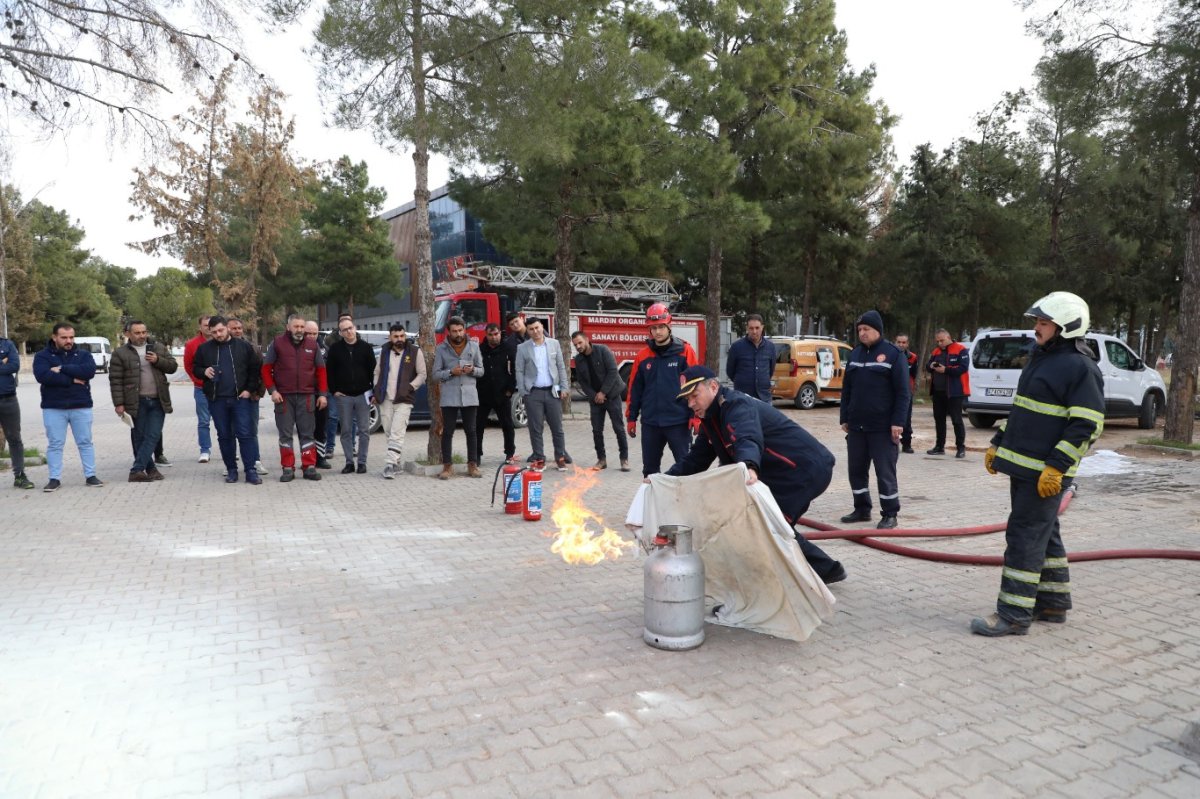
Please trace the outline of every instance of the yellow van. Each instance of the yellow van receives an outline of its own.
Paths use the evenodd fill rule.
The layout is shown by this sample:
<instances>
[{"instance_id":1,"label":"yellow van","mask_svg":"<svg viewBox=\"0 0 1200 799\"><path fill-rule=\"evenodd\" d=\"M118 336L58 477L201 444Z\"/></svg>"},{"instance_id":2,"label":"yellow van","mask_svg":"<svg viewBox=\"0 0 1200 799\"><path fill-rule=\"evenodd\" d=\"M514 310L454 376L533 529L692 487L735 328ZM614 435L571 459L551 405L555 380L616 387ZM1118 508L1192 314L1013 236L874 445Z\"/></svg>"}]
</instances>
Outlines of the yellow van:
<instances>
[{"instance_id":1,"label":"yellow van","mask_svg":"<svg viewBox=\"0 0 1200 799\"><path fill-rule=\"evenodd\" d=\"M773 377L772 398L791 400L797 408L808 410L816 406L818 402L840 402L845 364L852 350L850 345L831 337L805 336L796 338L770 337L776 347L776 363Z\"/></svg>"}]
</instances>

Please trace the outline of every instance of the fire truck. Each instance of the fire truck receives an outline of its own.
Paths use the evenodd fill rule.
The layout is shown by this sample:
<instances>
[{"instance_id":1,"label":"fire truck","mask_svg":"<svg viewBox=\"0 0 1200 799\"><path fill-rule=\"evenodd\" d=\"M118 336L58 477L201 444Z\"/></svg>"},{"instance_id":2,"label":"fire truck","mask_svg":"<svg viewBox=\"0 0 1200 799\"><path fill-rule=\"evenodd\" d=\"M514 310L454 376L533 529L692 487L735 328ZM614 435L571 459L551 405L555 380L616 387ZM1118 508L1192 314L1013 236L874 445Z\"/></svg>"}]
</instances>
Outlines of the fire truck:
<instances>
[{"instance_id":1,"label":"fire truck","mask_svg":"<svg viewBox=\"0 0 1200 799\"><path fill-rule=\"evenodd\" d=\"M549 321L548 337L557 338L555 311L547 300L553 297L555 271L478 262L467 256L435 262L435 335L438 342L443 341L447 319L458 316L466 322L468 336L483 341L488 323L499 324L507 336L504 317L512 311ZM611 348L626 383L636 355L648 338L644 309L654 302L677 303L681 297L666 279L574 272L570 274L573 297L591 307L571 309L569 333L580 329L594 342ZM672 314L672 333L691 344L701 362L706 358L706 317L694 314ZM420 421L430 418L424 390L416 398L411 420ZM731 341L731 324L728 317L722 319L721 342L721 363ZM513 419L519 428L528 422L520 396L513 397ZM404 322L411 331L417 329L416 317Z\"/></svg>"}]
</instances>

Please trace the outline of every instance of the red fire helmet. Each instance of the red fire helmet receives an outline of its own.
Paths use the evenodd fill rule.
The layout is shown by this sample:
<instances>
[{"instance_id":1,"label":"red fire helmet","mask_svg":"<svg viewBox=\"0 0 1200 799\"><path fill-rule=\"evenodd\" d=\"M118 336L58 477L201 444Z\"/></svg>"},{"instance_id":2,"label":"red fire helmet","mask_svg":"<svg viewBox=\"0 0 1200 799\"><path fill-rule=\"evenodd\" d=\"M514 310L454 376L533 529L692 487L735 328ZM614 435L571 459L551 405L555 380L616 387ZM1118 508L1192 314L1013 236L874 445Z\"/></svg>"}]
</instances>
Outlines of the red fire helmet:
<instances>
[{"instance_id":1,"label":"red fire helmet","mask_svg":"<svg viewBox=\"0 0 1200 799\"><path fill-rule=\"evenodd\" d=\"M665 303L655 303L650 305L646 312L646 323L651 326L661 324L670 325L672 320L671 314L668 307Z\"/></svg>"}]
</instances>

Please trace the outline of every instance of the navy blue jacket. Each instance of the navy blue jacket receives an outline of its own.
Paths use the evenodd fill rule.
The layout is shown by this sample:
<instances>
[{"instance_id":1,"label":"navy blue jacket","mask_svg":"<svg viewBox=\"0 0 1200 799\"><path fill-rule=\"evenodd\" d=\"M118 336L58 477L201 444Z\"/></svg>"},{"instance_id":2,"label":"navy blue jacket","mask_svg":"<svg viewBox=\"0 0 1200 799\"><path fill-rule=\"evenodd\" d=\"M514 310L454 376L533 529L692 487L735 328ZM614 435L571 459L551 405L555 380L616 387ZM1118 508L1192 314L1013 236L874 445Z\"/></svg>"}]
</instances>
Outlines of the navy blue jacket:
<instances>
[{"instance_id":1,"label":"navy blue jacket","mask_svg":"<svg viewBox=\"0 0 1200 799\"><path fill-rule=\"evenodd\" d=\"M92 354L76 346L66 350L57 349L52 338L45 348L34 355L33 370L35 378L41 386L41 409L72 409L91 408L93 404L90 389L90 380L95 376L96 368ZM51 370L56 366L62 367L58 373ZM75 379L84 380L83 384L75 383Z\"/></svg>"},{"instance_id":2,"label":"navy blue jacket","mask_svg":"<svg viewBox=\"0 0 1200 799\"><path fill-rule=\"evenodd\" d=\"M20 357L19 350L11 340L0 337L0 397L15 394L17 387L16 376L20 368Z\"/></svg>"},{"instance_id":3,"label":"navy blue jacket","mask_svg":"<svg viewBox=\"0 0 1200 799\"><path fill-rule=\"evenodd\" d=\"M844 374L840 410L840 424L848 424L851 432L879 432L905 426L911 401L908 361L894 345L882 337L870 349L860 342L851 353Z\"/></svg>"},{"instance_id":4,"label":"navy blue jacket","mask_svg":"<svg viewBox=\"0 0 1200 799\"><path fill-rule=\"evenodd\" d=\"M764 337L756 348L747 336L734 341L727 353L726 373L736 390L768 403L772 400L771 385L776 357L775 345Z\"/></svg>"},{"instance_id":5,"label":"navy blue jacket","mask_svg":"<svg viewBox=\"0 0 1200 799\"><path fill-rule=\"evenodd\" d=\"M681 374L688 368L698 363L694 350L688 342L673 336L665 345L658 346L651 337L647 342L647 346L638 353L631 371L627 402L626 414L629 421L637 421L640 415L643 424L664 427L687 424L692 415L685 401L678 398Z\"/></svg>"},{"instance_id":6,"label":"navy blue jacket","mask_svg":"<svg viewBox=\"0 0 1200 799\"><path fill-rule=\"evenodd\" d=\"M760 480L768 487L788 521L793 523L804 513L811 501L829 485L835 463L834 455L810 434L778 410L767 404L723 386L701 421L701 434L697 435L687 455L668 470L666 474L684 476L704 472L716 458L723 466L740 461L756 471Z\"/></svg>"},{"instance_id":7,"label":"navy blue jacket","mask_svg":"<svg viewBox=\"0 0 1200 799\"><path fill-rule=\"evenodd\" d=\"M993 464L997 471L1026 480L1036 480L1046 466L1055 467L1069 478L1074 476L1084 455L1103 430L1105 406L1102 374L1082 341L1055 337L1044 346L1037 346L1020 374L1011 413L990 441L997 451Z\"/></svg>"}]
</instances>

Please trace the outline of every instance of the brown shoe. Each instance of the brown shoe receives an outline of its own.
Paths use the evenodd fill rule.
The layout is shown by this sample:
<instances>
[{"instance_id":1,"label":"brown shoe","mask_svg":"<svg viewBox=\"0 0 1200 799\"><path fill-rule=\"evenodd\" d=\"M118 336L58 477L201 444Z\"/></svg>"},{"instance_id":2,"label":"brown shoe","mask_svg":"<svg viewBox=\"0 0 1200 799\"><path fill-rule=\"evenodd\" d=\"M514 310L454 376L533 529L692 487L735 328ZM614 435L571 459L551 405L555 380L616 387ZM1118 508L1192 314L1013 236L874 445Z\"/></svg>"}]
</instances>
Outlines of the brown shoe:
<instances>
[{"instance_id":1,"label":"brown shoe","mask_svg":"<svg viewBox=\"0 0 1200 799\"><path fill-rule=\"evenodd\" d=\"M165 478L162 472L156 469L149 469L145 472L152 481L161 481L165 479Z\"/></svg>"},{"instance_id":2,"label":"brown shoe","mask_svg":"<svg viewBox=\"0 0 1200 799\"><path fill-rule=\"evenodd\" d=\"M452 464L444 464L442 472L437 475L437 479L442 480L449 480L453 474Z\"/></svg>"},{"instance_id":3,"label":"brown shoe","mask_svg":"<svg viewBox=\"0 0 1200 799\"><path fill-rule=\"evenodd\" d=\"M592 468L592 470L597 471L603 470L607 469L607 464L606 459L602 458L597 461L597 462Z\"/></svg>"},{"instance_id":4,"label":"brown shoe","mask_svg":"<svg viewBox=\"0 0 1200 799\"><path fill-rule=\"evenodd\" d=\"M149 482L153 479L145 472L141 471L130 472L128 478L128 482L135 483Z\"/></svg>"},{"instance_id":5,"label":"brown shoe","mask_svg":"<svg viewBox=\"0 0 1200 799\"><path fill-rule=\"evenodd\" d=\"M620 471L625 472L630 472L630 467L628 459L622 459L620 462Z\"/></svg>"},{"instance_id":6,"label":"brown shoe","mask_svg":"<svg viewBox=\"0 0 1200 799\"><path fill-rule=\"evenodd\" d=\"M474 462L469 462L467 472L468 476L472 478L482 478L483 476L482 472Z\"/></svg>"}]
</instances>

